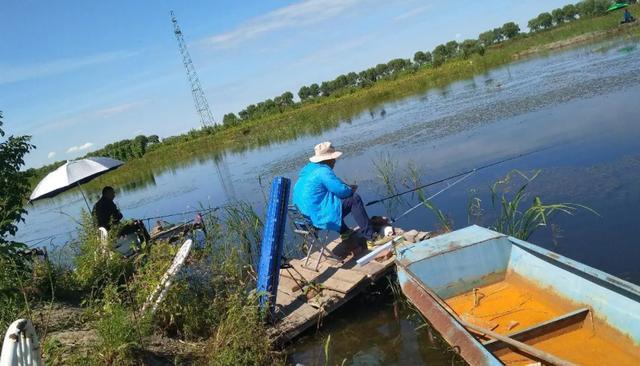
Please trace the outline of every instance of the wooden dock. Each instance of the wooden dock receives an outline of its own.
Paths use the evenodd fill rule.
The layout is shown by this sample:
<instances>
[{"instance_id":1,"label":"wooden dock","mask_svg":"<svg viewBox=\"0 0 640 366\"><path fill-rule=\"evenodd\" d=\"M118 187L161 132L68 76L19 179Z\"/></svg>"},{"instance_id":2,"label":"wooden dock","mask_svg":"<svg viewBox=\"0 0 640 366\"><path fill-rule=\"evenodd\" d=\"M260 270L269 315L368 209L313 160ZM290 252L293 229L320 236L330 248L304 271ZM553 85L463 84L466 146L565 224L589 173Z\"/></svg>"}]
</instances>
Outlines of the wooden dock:
<instances>
[{"instance_id":1,"label":"wooden dock","mask_svg":"<svg viewBox=\"0 0 640 366\"><path fill-rule=\"evenodd\" d=\"M323 317L334 311L360 293L366 290L368 286L395 269L393 251L382 253L375 259L362 266L355 262L370 251L357 248L367 247L363 239L354 237L344 241L337 239L326 246L338 259L322 257L316 272L314 268L319 255L317 251L312 254L307 267L304 266L304 259L293 259L288 263L293 268L281 269L277 294L274 326L270 329L273 342L282 343L290 341L311 327L320 327ZM413 230L404 233L396 228L396 235L402 234L403 238L397 241L396 247L408 243L413 243L427 238L430 233Z\"/></svg>"}]
</instances>

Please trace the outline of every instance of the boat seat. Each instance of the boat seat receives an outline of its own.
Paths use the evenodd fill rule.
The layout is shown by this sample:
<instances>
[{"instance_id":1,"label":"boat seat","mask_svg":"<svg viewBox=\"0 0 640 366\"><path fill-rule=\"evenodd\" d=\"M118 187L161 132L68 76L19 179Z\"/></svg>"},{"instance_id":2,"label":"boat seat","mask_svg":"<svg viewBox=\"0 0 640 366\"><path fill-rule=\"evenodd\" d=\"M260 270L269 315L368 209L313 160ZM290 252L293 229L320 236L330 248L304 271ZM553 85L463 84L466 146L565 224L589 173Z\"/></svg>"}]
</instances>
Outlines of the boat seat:
<instances>
[{"instance_id":1,"label":"boat seat","mask_svg":"<svg viewBox=\"0 0 640 366\"><path fill-rule=\"evenodd\" d=\"M119 237L115 242L112 247L115 251L126 257L131 256L134 252L131 246L138 246L141 244L138 235L135 233L131 233L126 235ZM98 227L98 238L103 247L106 248L108 244L109 239L109 235L107 230L103 227Z\"/></svg>"},{"instance_id":2,"label":"boat seat","mask_svg":"<svg viewBox=\"0 0 640 366\"><path fill-rule=\"evenodd\" d=\"M317 271L320 262L323 256L327 257L331 257L338 260L341 260L331 252L326 246L327 240L322 240L319 234L322 230L313 225L310 218L300 212L296 205L288 205L288 211L291 221L294 226L294 233L302 236L303 240L308 246L303 267L308 268L308 263L314 248L318 250L319 254L313 270Z\"/></svg>"}]
</instances>

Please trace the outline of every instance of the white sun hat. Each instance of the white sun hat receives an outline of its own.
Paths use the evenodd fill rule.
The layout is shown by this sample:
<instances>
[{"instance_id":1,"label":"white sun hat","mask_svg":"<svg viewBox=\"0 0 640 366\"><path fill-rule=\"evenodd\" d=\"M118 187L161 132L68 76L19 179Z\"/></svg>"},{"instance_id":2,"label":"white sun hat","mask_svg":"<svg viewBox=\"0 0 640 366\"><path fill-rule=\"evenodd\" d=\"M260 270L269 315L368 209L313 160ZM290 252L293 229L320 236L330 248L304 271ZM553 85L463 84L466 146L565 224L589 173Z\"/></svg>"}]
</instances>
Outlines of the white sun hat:
<instances>
[{"instance_id":1,"label":"white sun hat","mask_svg":"<svg viewBox=\"0 0 640 366\"><path fill-rule=\"evenodd\" d=\"M316 163L323 161L336 159L342 155L342 151L338 151L332 146L331 142L327 141L328 142L323 142L319 144L314 147L315 155L309 158L310 161Z\"/></svg>"}]
</instances>

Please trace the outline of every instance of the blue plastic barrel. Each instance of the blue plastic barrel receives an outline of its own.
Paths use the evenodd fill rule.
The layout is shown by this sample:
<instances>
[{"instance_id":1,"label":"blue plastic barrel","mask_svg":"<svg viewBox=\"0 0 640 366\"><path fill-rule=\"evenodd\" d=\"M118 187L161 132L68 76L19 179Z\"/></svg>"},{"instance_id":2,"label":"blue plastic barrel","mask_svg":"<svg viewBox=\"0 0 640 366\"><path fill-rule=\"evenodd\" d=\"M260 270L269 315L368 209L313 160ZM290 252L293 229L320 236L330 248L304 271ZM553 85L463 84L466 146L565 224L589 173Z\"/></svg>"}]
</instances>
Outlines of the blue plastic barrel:
<instances>
[{"instance_id":1,"label":"blue plastic barrel","mask_svg":"<svg viewBox=\"0 0 640 366\"><path fill-rule=\"evenodd\" d=\"M270 194L268 208L264 226L258 270L257 290L260 295L260 305L263 310L268 306L269 314L273 312L279 279L280 264L283 251L283 245L286 222L289 193L291 183L288 178L280 177L276 177L273 181Z\"/></svg>"}]
</instances>

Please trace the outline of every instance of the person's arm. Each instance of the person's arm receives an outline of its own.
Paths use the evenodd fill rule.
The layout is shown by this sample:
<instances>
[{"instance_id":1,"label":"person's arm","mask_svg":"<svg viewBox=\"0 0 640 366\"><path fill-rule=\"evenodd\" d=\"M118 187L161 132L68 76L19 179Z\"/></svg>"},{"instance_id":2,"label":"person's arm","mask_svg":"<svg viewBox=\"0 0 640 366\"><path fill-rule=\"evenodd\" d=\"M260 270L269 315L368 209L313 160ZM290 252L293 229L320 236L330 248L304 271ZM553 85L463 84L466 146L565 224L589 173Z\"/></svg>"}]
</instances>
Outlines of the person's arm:
<instances>
[{"instance_id":1,"label":"person's arm","mask_svg":"<svg viewBox=\"0 0 640 366\"><path fill-rule=\"evenodd\" d=\"M110 205L110 211L109 215L111 220L113 220L113 223L118 223L123 217L122 213L118 210L117 206L112 202Z\"/></svg>"},{"instance_id":2,"label":"person's arm","mask_svg":"<svg viewBox=\"0 0 640 366\"><path fill-rule=\"evenodd\" d=\"M345 198L349 197L354 193L351 187L338 178L332 170L328 169L327 171L323 171L321 175L322 182L325 187L331 192L340 198Z\"/></svg>"}]
</instances>

